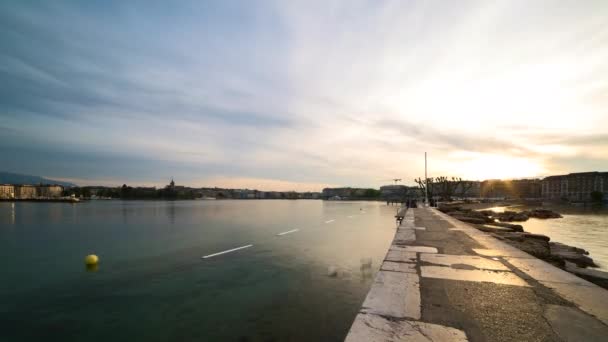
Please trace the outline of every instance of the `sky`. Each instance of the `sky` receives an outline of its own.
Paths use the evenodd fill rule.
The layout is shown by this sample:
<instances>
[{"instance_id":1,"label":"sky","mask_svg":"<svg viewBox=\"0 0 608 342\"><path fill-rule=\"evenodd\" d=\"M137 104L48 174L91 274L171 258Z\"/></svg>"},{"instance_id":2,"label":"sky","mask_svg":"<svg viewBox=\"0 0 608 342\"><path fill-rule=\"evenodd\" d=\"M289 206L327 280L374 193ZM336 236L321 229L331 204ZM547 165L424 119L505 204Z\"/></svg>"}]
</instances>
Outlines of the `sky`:
<instances>
[{"instance_id":1,"label":"sky","mask_svg":"<svg viewBox=\"0 0 608 342\"><path fill-rule=\"evenodd\" d=\"M428 153L429 176L454 176L473 180L534 177L584 171L608 171L608 1L221 1L4 1L0 3L0 153L3 157L0 170L44 176L85 185L165 185L173 176L177 184L275 190L319 191L326 186L378 187L398 177L411 186L424 172L424 152Z\"/></svg>"}]
</instances>

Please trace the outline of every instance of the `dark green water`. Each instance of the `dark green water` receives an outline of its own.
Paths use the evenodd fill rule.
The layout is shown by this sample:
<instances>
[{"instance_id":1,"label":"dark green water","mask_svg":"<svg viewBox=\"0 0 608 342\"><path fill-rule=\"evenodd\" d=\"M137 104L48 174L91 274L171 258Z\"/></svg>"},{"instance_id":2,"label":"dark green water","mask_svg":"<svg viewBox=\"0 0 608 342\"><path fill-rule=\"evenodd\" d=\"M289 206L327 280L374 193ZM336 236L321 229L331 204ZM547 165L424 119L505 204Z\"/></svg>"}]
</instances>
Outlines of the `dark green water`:
<instances>
[{"instance_id":1,"label":"dark green water","mask_svg":"<svg viewBox=\"0 0 608 342\"><path fill-rule=\"evenodd\" d=\"M253 201L187 201L165 202L135 201L101 201L75 204L53 203L0 203L0 341L341 341L350 327L394 234L394 207L372 202L345 202L257 200ZM96 272L86 271L83 262L84 256L92 252L100 256L100 265ZM202 256L248 244L253 247L207 259ZM338 269L337 277L328 276L329 266ZM293 229L300 231L279 237L275 234ZM368 257L372 260L371 268L365 266Z\"/></svg>"}]
</instances>

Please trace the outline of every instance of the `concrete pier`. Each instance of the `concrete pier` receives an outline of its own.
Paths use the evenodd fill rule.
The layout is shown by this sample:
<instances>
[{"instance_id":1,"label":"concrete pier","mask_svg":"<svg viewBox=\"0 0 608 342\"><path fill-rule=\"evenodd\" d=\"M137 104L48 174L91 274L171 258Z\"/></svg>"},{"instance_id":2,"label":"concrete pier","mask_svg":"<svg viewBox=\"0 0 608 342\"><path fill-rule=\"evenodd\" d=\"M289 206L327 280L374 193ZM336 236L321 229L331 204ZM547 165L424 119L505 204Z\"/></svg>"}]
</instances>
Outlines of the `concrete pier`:
<instances>
[{"instance_id":1,"label":"concrete pier","mask_svg":"<svg viewBox=\"0 0 608 342\"><path fill-rule=\"evenodd\" d=\"M394 341L608 341L608 291L549 264L498 240L464 223L431 208L418 208L407 210L372 286L346 338L346 342Z\"/></svg>"}]
</instances>

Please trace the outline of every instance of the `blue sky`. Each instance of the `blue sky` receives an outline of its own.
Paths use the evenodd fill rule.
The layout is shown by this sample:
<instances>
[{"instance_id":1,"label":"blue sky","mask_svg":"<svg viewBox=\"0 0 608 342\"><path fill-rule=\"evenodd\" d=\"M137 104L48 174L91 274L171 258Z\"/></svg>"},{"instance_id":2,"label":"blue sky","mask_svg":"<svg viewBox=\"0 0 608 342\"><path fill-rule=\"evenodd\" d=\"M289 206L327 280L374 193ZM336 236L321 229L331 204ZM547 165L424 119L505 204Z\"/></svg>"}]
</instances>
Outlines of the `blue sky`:
<instances>
[{"instance_id":1,"label":"blue sky","mask_svg":"<svg viewBox=\"0 0 608 342\"><path fill-rule=\"evenodd\" d=\"M0 169L71 180L81 184L165 184L172 175L181 184L315 191L326 185L378 186L397 176L409 183L423 172L423 154L427 150L432 175L453 175L472 179L526 177L589 170L608 170L608 16L608 1L509 1L499 2L477 1L285 1L75 2L6 1L0 4L0 153L7 157Z\"/></svg>"}]
</instances>

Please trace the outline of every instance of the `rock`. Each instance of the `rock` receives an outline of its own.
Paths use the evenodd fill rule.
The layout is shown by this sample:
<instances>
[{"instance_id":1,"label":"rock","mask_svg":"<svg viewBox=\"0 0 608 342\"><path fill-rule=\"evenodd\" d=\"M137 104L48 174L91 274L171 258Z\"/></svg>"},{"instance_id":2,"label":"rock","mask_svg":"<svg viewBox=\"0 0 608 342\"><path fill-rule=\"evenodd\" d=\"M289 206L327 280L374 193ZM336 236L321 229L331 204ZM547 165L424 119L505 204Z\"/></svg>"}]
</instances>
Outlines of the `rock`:
<instances>
[{"instance_id":1,"label":"rock","mask_svg":"<svg viewBox=\"0 0 608 342\"><path fill-rule=\"evenodd\" d=\"M559 213L546 209L533 209L535 210L528 211L527 214L530 218L531 217L542 219L557 218L562 218L562 217Z\"/></svg>"},{"instance_id":2,"label":"rock","mask_svg":"<svg viewBox=\"0 0 608 342\"><path fill-rule=\"evenodd\" d=\"M513 232L511 233L503 233L503 237L507 239L522 241L525 239L532 239L541 240L546 242L550 242L550 237L543 235L524 232Z\"/></svg>"},{"instance_id":3,"label":"rock","mask_svg":"<svg viewBox=\"0 0 608 342\"><path fill-rule=\"evenodd\" d=\"M464 222L476 224L491 223L495 220L487 216L480 212L464 209L458 209L460 210L450 211L448 214ZM469 219L471 220L464 220Z\"/></svg>"},{"instance_id":4,"label":"rock","mask_svg":"<svg viewBox=\"0 0 608 342\"><path fill-rule=\"evenodd\" d=\"M548 242L550 241L550 237L546 236L547 235L536 234L524 232L522 233L525 237L526 238L537 239L542 240Z\"/></svg>"},{"instance_id":5,"label":"rock","mask_svg":"<svg viewBox=\"0 0 608 342\"><path fill-rule=\"evenodd\" d=\"M544 259L551 259L551 253L549 245L549 242L543 239L531 238L526 238L526 234L518 233L497 233L491 235L527 253L539 258Z\"/></svg>"},{"instance_id":6,"label":"rock","mask_svg":"<svg viewBox=\"0 0 608 342\"><path fill-rule=\"evenodd\" d=\"M497 213L493 216L501 221L506 222L511 222L516 221L520 222L527 221L529 217L528 216L525 212L519 212L509 211L505 211L502 213Z\"/></svg>"},{"instance_id":7,"label":"rock","mask_svg":"<svg viewBox=\"0 0 608 342\"><path fill-rule=\"evenodd\" d=\"M523 232L523 226L518 224L512 224L504 222L494 222L489 225L501 227L508 228L514 231L519 232Z\"/></svg>"},{"instance_id":8,"label":"rock","mask_svg":"<svg viewBox=\"0 0 608 342\"><path fill-rule=\"evenodd\" d=\"M486 220L478 218L469 217L463 216L452 216L455 218L459 220L467 223L478 224L485 224L486 222Z\"/></svg>"},{"instance_id":9,"label":"rock","mask_svg":"<svg viewBox=\"0 0 608 342\"><path fill-rule=\"evenodd\" d=\"M491 210L480 210L477 212L479 212L487 216L494 217L496 214L497 213Z\"/></svg>"},{"instance_id":10,"label":"rock","mask_svg":"<svg viewBox=\"0 0 608 342\"><path fill-rule=\"evenodd\" d=\"M597 267L592 258L588 257L588 252L583 249L578 248L559 243L551 243L550 245L551 253L553 256L573 263L580 267Z\"/></svg>"},{"instance_id":11,"label":"rock","mask_svg":"<svg viewBox=\"0 0 608 342\"><path fill-rule=\"evenodd\" d=\"M485 225L480 225L476 227L478 230L491 233L500 233L509 232L513 232L515 231L509 228L495 226Z\"/></svg>"},{"instance_id":12,"label":"rock","mask_svg":"<svg viewBox=\"0 0 608 342\"><path fill-rule=\"evenodd\" d=\"M443 204L437 209L440 211L447 214L448 213L455 211L460 211L461 209L461 207L452 205Z\"/></svg>"},{"instance_id":13,"label":"rock","mask_svg":"<svg viewBox=\"0 0 608 342\"><path fill-rule=\"evenodd\" d=\"M503 232L502 233L498 233L500 237L500 239L504 240L506 239L521 242L523 242L525 238L522 234L515 232L511 232L507 233ZM496 234L493 235L496 236Z\"/></svg>"}]
</instances>

